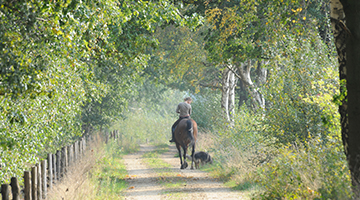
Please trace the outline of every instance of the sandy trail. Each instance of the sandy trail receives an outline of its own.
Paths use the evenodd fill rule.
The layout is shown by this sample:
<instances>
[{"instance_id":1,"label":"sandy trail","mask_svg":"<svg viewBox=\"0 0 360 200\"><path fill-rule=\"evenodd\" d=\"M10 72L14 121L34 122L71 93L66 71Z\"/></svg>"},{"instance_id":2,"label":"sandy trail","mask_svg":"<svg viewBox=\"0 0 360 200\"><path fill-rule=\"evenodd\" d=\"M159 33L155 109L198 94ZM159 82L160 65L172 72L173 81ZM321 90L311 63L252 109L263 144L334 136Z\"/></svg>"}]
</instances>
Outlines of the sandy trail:
<instances>
[{"instance_id":1,"label":"sandy trail","mask_svg":"<svg viewBox=\"0 0 360 200\"><path fill-rule=\"evenodd\" d=\"M231 188L226 187L220 182L210 177L208 173L198 170L190 170L190 162L188 168L184 170L180 170L180 162L179 158L173 156L177 154L177 150L174 145L169 147L169 151L161 155L160 158L172 166L168 171L175 175L172 179L181 179L184 183L174 188L165 187L159 183L159 174L152 169L147 167L142 160L142 155L147 152L155 150L155 147L148 145L140 145L140 151L134 154L131 154L124 157L124 162L126 166L130 177L128 181L130 185L126 192L125 199L131 200L140 199L190 199L244 199L250 199L240 192L229 189Z\"/></svg>"}]
</instances>

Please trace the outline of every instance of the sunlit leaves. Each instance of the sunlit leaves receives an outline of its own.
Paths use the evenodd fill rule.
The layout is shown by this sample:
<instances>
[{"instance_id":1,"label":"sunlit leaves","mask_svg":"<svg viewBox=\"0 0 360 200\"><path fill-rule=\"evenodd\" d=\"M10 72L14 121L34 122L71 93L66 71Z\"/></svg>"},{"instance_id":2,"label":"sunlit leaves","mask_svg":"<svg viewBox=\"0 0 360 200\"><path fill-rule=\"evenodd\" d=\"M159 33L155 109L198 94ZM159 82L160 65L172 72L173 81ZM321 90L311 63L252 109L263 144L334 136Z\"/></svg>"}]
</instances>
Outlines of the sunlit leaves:
<instances>
[{"instance_id":1,"label":"sunlit leaves","mask_svg":"<svg viewBox=\"0 0 360 200\"><path fill-rule=\"evenodd\" d=\"M0 124L0 164L2 168L0 175L0 180L8 180L9 175L20 174L25 162L30 164L36 161L37 157L64 145L81 134L81 127L82 123L80 115L91 116L84 121L93 125L107 125L121 114L126 105L126 98L130 96L135 92L132 88L136 83L141 81L140 76L149 58L145 53L147 46L156 46L157 42L151 35L157 26L172 21L179 25L188 25L199 23L199 16L181 17L177 7L167 1L152 2L148 1L135 1L97 0L95 1L30 1L26 2L12 1L0 1L0 115L1 119ZM89 114L87 108L97 111ZM7 153L11 149L12 153Z\"/></svg>"},{"instance_id":2,"label":"sunlit leaves","mask_svg":"<svg viewBox=\"0 0 360 200\"><path fill-rule=\"evenodd\" d=\"M335 60L328 57L329 52L319 37L311 38L307 40L300 39L302 44L298 43L300 37L288 34L287 38L286 49L277 48L278 54L269 72L270 76L267 81L266 98L269 103L267 117L269 128L268 133L279 138L281 142L291 142L298 138L305 140L309 136L317 136L326 137L329 133L338 134L338 122L334 121L337 111L336 106L331 103L331 98L335 90L338 86L337 78L336 80ZM313 44L312 40L318 41Z\"/></svg>"}]
</instances>

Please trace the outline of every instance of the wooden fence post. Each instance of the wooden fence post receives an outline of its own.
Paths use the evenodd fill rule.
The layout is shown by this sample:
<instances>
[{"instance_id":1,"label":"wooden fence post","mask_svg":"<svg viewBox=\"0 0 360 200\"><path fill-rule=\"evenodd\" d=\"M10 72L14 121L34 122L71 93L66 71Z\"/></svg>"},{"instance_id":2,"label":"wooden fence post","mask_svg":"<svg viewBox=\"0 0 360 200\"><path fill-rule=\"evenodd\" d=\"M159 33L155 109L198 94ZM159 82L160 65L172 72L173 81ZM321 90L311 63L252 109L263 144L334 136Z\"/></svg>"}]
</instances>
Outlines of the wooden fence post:
<instances>
[{"instance_id":1,"label":"wooden fence post","mask_svg":"<svg viewBox=\"0 0 360 200\"><path fill-rule=\"evenodd\" d=\"M37 200L41 200L42 192L42 185L41 166L40 164L37 164Z\"/></svg>"},{"instance_id":2,"label":"wooden fence post","mask_svg":"<svg viewBox=\"0 0 360 200\"><path fill-rule=\"evenodd\" d=\"M78 155L78 159L82 158L81 157L81 152L82 154L81 147L81 140L78 140L76 144L77 144Z\"/></svg>"},{"instance_id":3,"label":"wooden fence post","mask_svg":"<svg viewBox=\"0 0 360 200\"><path fill-rule=\"evenodd\" d=\"M60 175L61 159L61 152L58 150L57 149L56 156L56 172L57 180L60 180L61 176Z\"/></svg>"},{"instance_id":4,"label":"wooden fence post","mask_svg":"<svg viewBox=\"0 0 360 200\"><path fill-rule=\"evenodd\" d=\"M9 185L7 184L2 184L1 187L2 200L10 200L9 194L10 196Z\"/></svg>"},{"instance_id":5,"label":"wooden fence post","mask_svg":"<svg viewBox=\"0 0 360 200\"><path fill-rule=\"evenodd\" d=\"M85 138L86 137L82 137L80 141L81 145L81 151L83 156L85 152L85 146L84 148L85 142L84 144Z\"/></svg>"},{"instance_id":6,"label":"wooden fence post","mask_svg":"<svg viewBox=\"0 0 360 200\"><path fill-rule=\"evenodd\" d=\"M67 146L67 150L68 156L67 155L68 158L68 168L71 164L72 166L72 146L70 145Z\"/></svg>"},{"instance_id":7,"label":"wooden fence post","mask_svg":"<svg viewBox=\"0 0 360 200\"><path fill-rule=\"evenodd\" d=\"M46 178L47 180L46 169L46 160L42 160L41 163L41 173L42 179L41 177L42 181L42 198L45 199L46 199L47 193L47 183Z\"/></svg>"},{"instance_id":8,"label":"wooden fence post","mask_svg":"<svg viewBox=\"0 0 360 200\"><path fill-rule=\"evenodd\" d=\"M18 180L16 177L12 177L11 179L11 183L10 186L11 184L12 196L13 196L12 199L15 200L20 200L20 196L19 198L20 193L20 189L19 185Z\"/></svg>"},{"instance_id":9,"label":"wooden fence post","mask_svg":"<svg viewBox=\"0 0 360 200\"><path fill-rule=\"evenodd\" d=\"M77 161L77 146L75 141L73 145L74 153L74 163L78 162Z\"/></svg>"},{"instance_id":10,"label":"wooden fence post","mask_svg":"<svg viewBox=\"0 0 360 200\"><path fill-rule=\"evenodd\" d=\"M77 141L75 142L76 150L76 157L78 159L76 159L78 163L80 155L78 154L80 153L79 148L79 141Z\"/></svg>"},{"instance_id":11,"label":"wooden fence post","mask_svg":"<svg viewBox=\"0 0 360 200\"><path fill-rule=\"evenodd\" d=\"M61 177L64 177L67 171L68 164L67 163L67 149L66 147L62 147L61 152L61 172L60 170Z\"/></svg>"},{"instance_id":12,"label":"wooden fence post","mask_svg":"<svg viewBox=\"0 0 360 200\"><path fill-rule=\"evenodd\" d=\"M80 142L78 141L75 142L77 153L77 161L79 161L80 157Z\"/></svg>"},{"instance_id":13,"label":"wooden fence post","mask_svg":"<svg viewBox=\"0 0 360 200\"><path fill-rule=\"evenodd\" d=\"M84 153L86 150L87 141L86 138L83 138L83 147Z\"/></svg>"},{"instance_id":14,"label":"wooden fence post","mask_svg":"<svg viewBox=\"0 0 360 200\"><path fill-rule=\"evenodd\" d=\"M53 173L53 165L52 158L52 154L49 153L48 156L48 179L49 189L52 189Z\"/></svg>"},{"instance_id":15,"label":"wooden fence post","mask_svg":"<svg viewBox=\"0 0 360 200\"><path fill-rule=\"evenodd\" d=\"M82 156L83 151L82 150L82 141L81 138L78 142L79 154L79 158L83 157Z\"/></svg>"},{"instance_id":16,"label":"wooden fence post","mask_svg":"<svg viewBox=\"0 0 360 200\"><path fill-rule=\"evenodd\" d=\"M79 141L81 142L82 153L84 156L85 150L85 146L84 148L85 143L84 140L85 142L85 137L81 137L83 138Z\"/></svg>"},{"instance_id":17,"label":"wooden fence post","mask_svg":"<svg viewBox=\"0 0 360 200\"><path fill-rule=\"evenodd\" d=\"M28 171L24 171L24 200L31 200L31 187L30 176L30 172Z\"/></svg>"},{"instance_id":18,"label":"wooden fence post","mask_svg":"<svg viewBox=\"0 0 360 200\"><path fill-rule=\"evenodd\" d=\"M73 165L75 162L74 147L74 146L72 143L70 146L70 154L69 154L71 157L71 161Z\"/></svg>"},{"instance_id":19,"label":"wooden fence post","mask_svg":"<svg viewBox=\"0 0 360 200\"><path fill-rule=\"evenodd\" d=\"M53 168L53 180L51 180L55 182L54 183L56 182L57 178L57 169L56 171L57 167L56 158L56 153L54 154L52 154Z\"/></svg>"},{"instance_id":20,"label":"wooden fence post","mask_svg":"<svg viewBox=\"0 0 360 200\"><path fill-rule=\"evenodd\" d=\"M31 196L32 198L30 199L34 200L37 200L37 166L33 166L31 169Z\"/></svg>"}]
</instances>

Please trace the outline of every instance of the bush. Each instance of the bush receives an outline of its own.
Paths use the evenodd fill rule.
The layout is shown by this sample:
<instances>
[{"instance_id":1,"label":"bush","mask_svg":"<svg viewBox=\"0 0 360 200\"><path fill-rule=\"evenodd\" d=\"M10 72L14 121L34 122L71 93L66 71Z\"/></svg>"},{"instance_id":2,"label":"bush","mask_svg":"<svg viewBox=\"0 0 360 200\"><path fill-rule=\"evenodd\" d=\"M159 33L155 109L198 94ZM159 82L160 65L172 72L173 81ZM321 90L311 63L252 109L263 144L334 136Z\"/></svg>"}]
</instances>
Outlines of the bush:
<instances>
[{"instance_id":1,"label":"bush","mask_svg":"<svg viewBox=\"0 0 360 200\"><path fill-rule=\"evenodd\" d=\"M240 190L247 190L252 193L257 188L255 180L257 166L269 160L276 148L272 145L274 142L261 135L263 127L259 122L261 116L251 114L245 107L236 115L235 126L231 128L225 127L217 127L217 129L212 131L201 132L197 145L198 150L204 150L210 152L214 160L214 164L209 169L213 176L227 182L227 185Z\"/></svg>"},{"instance_id":2,"label":"bush","mask_svg":"<svg viewBox=\"0 0 360 200\"><path fill-rule=\"evenodd\" d=\"M255 199L316 199L351 199L351 186L349 170L346 165L346 160L339 140L331 139L325 144L318 138L314 138L303 144L301 143L292 145L288 145L278 149L278 153L270 162L259 167L257 171L257 182L262 186L263 191L255 195Z\"/></svg>"}]
</instances>

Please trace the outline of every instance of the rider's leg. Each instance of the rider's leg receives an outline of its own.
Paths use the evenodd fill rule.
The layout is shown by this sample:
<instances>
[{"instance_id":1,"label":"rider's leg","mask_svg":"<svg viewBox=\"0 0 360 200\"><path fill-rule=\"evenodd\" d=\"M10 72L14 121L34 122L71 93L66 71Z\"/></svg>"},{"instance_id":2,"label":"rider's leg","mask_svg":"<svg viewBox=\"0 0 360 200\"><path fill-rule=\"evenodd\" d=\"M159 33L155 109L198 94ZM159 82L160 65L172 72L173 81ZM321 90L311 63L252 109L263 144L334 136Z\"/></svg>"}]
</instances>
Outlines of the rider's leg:
<instances>
[{"instance_id":1,"label":"rider's leg","mask_svg":"<svg viewBox=\"0 0 360 200\"><path fill-rule=\"evenodd\" d=\"M180 117L173 125L171 129L172 133L172 139L168 141L171 142L175 142L174 136L174 132L176 127L182 118Z\"/></svg>"}]
</instances>

